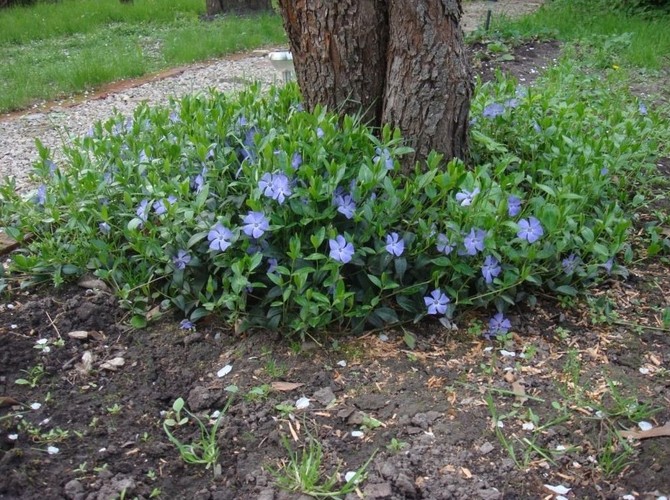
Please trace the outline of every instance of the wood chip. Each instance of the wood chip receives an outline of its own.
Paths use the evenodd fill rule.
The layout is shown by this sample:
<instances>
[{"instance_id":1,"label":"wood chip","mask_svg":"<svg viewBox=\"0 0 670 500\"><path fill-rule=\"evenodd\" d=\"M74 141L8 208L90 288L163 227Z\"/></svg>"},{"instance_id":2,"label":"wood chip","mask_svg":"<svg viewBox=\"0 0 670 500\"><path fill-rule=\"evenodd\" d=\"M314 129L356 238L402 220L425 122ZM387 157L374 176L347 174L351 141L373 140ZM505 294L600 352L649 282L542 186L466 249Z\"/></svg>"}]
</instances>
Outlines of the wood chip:
<instances>
[{"instance_id":1,"label":"wood chip","mask_svg":"<svg viewBox=\"0 0 670 500\"><path fill-rule=\"evenodd\" d=\"M522 404L528 400L526 396L525 388L521 382L517 381L512 382L512 390L515 395L516 399Z\"/></svg>"},{"instance_id":2,"label":"wood chip","mask_svg":"<svg viewBox=\"0 0 670 500\"><path fill-rule=\"evenodd\" d=\"M104 369L112 371L116 371L117 369L125 364L125 359L121 357L116 357L102 363L101 368Z\"/></svg>"},{"instance_id":3,"label":"wood chip","mask_svg":"<svg viewBox=\"0 0 670 500\"><path fill-rule=\"evenodd\" d=\"M288 392L296 389L303 386L305 383L288 382L282 381L276 381L271 383L271 387L275 390L284 392Z\"/></svg>"},{"instance_id":4,"label":"wood chip","mask_svg":"<svg viewBox=\"0 0 670 500\"><path fill-rule=\"evenodd\" d=\"M89 337L89 333L87 331L79 330L77 331L72 331L67 334L68 336L69 337L74 339L83 340L87 339Z\"/></svg>"}]
</instances>

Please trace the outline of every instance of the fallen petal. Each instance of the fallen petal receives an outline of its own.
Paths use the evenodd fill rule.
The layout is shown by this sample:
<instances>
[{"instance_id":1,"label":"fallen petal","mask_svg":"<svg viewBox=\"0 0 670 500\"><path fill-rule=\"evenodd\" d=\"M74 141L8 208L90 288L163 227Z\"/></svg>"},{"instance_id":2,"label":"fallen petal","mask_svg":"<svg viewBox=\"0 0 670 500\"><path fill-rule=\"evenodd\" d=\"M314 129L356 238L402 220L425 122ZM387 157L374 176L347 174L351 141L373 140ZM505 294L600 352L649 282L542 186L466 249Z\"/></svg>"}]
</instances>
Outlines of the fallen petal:
<instances>
[{"instance_id":1,"label":"fallen petal","mask_svg":"<svg viewBox=\"0 0 670 500\"><path fill-rule=\"evenodd\" d=\"M228 364L227 364L217 372L217 377L221 378L223 377L232 371L232 365Z\"/></svg>"},{"instance_id":2,"label":"fallen petal","mask_svg":"<svg viewBox=\"0 0 670 500\"><path fill-rule=\"evenodd\" d=\"M304 409L310 406L310 400L306 397L301 397L296 401L295 405L296 409Z\"/></svg>"},{"instance_id":3,"label":"fallen petal","mask_svg":"<svg viewBox=\"0 0 670 500\"><path fill-rule=\"evenodd\" d=\"M562 485L560 485L554 486L545 484L544 487L556 494L560 495L564 495L571 491L571 488L568 488Z\"/></svg>"}]
</instances>

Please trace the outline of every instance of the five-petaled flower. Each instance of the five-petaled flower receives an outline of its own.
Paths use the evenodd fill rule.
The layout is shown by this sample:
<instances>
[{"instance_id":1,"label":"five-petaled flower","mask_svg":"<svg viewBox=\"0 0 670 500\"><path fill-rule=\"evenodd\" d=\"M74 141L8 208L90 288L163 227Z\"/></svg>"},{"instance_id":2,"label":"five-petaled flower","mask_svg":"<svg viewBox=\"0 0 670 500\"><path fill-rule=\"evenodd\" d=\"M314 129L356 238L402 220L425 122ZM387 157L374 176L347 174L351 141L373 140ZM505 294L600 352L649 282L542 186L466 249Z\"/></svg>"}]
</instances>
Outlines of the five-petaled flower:
<instances>
[{"instance_id":1,"label":"five-petaled flower","mask_svg":"<svg viewBox=\"0 0 670 500\"><path fill-rule=\"evenodd\" d=\"M468 206L472 204L474 198L480 191L479 187L475 187L472 191L464 190L456 194L455 199L459 202L461 206Z\"/></svg>"},{"instance_id":2,"label":"five-petaled flower","mask_svg":"<svg viewBox=\"0 0 670 500\"><path fill-rule=\"evenodd\" d=\"M508 215L513 218L521 212L521 199L513 195L508 196Z\"/></svg>"},{"instance_id":3,"label":"five-petaled flower","mask_svg":"<svg viewBox=\"0 0 670 500\"><path fill-rule=\"evenodd\" d=\"M511 328L511 324L509 320L505 318L502 313L498 312L489 320L489 330L484 334L488 339L492 336L505 335Z\"/></svg>"},{"instance_id":4,"label":"five-petaled flower","mask_svg":"<svg viewBox=\"0 0 670 500\"><path fill-rule=\"evenodd\" d=\"M539 220L534 217L530 217L527 219L521 219L518 224L519 228L517 235L520 238L528 241L528 243L533 243L541 238L544 233L544 231Z\"/></svg>"},{"instance_id":5,"label":"five-petaled flower","mask_svg":"<svg viewBox=\"0 0 670 500\"><path fill-rule=\"evenodd\" d=\"M572 252L568 257L562 260L562 266L565 274L569 276L573 274L576 270L579 263L579 259L577 255Z\"/></svg>"},{"instance_id":6,"label":"five-petaled flower","mask_svg":"<svg viewBox=\"0 0 670 500\"><path fill-rule=\"evenodd\" d=\"M194 328L194 323L187 319L183 319L180 323L180 328L188 330Z\"/></svg>"},{"instance_id":7,"label":"five-petaled flower","mask_svg":"<svg viewBox=\"0 0 670 500\"><path fill-rule=\"evenodd\" d=\"M456 245L452 244L446 235L442 233L437 235L437 240L436 247L439 252L448 255L452 252L455 246Z\"/></svg>"},{"instance_id":8,"label":"five-petaled flower","mask_svg":"<svg viewBox=\"0 0 670 500\"><path fill-rule=\"evenodd\" d=\"M136 214L138 218L144 222L146 222L148 218L148 216L149 200L145 199L141 201L136 210Z\"/></svg>"},{"instance_id":9,"label":"five-petaled flower","mask_svg":"<svg viewBox=\"0 0 670 500\"><path fill-rule=\"evenodd\" d=\"M487 233L483 230L472 228L470 232L464 237L463 244L465 248L467 255L476 255L480 251L484 250L484 240Z\"/></svg>"},{"instance_id":10,"label":"five-petaled flower","mask_svg":"<svg viewBox=\"0 0 670 500\"><path fill-rule=\"evenodd\" d=\"M354 200L350 194L342 194L335 196L333 204L337 206L337 211L342 214L348 219L353 218L355 212L356 206Z\"/></svg>"},{"instance_id":11,"label":"five-petaled flower","mask_svg":"<svg viewBox=\"0 0 670 500\"><path fill-rule=\"evenodd\" d=\"M447 306L450 302L450 300L445 293L443 293L439 288L432 291L430 295L424 297L424 302L427 308L427 313L433 315L441 314L445 314L447 310Z\"/></svg>"},{"instance_id":12,"label":"five-petaled flower","mask_svg":"<svg viewBox=\"0 0 670 500\"><path fill-rule=\"evenodd\" d=\"M302 156L299 152L295 152L292 156L291 165L294 170L296 170L301 166L303 159L302 160Z\"/></svg>"},{"instance_id":13,"label":"five-petaled flower","mask_svg":"<svg viewBox=\"0 0 670 500\"><path fill-rule=\"evenodd\" d=\"M487 256L481 269L482 274L485 279L485 282L488 284L492 283L494 278L498 276L501 272L501 268L498 260L492 255Z\"/></svg>"},{"instance_id":14,"label":"five-petaled flower","mask_svg":"<svg viewBox=\"0 0 670 500\"><path fill-rule=\"evenodd\" d=\"M503 114L505 110L504 106L499 103L492 103L484 108L482 114L484 118L492 119Z\"/></svg>"},{"instance_id":15,"label":"five-petaled flower","mask_svg":"<svg viewBox=\"0 0 670 500\"><path fill-rule=\"evenodd\" d=\"M162 215L166 213L167 213L167 208L164 201L162 200L158 200L154 202L152 206L156 215Z\"/></svg>"},{"instance_id":16,"label":"five-petaled flower","mask_svg":"<svg viewBox=\"0 0 670 500\"><path fill-rule=\"evenodd\" d=\"M383 161L384 165L387 170L393 170L394 166L394 162L389 150L387 148L375 148L376 156L372 158L374 163Z\"/></svg>"},{"instance_id":17,"label":"five-petaled flower","mask_svg":"<svg viewBox=\"0 0 670 500\"><path fill-rule=\"evenodd\" d=\"M398 233L394 232L386 235L386 243L385 248L387 252L398 257L401 256L404 251L405 247L404 240L399 237Z\"/></svg>"},{"instance_id":18,"label":"five-petaled flower","mask_svg":"<svg viewBox=\"0 0 670 500\"><path fill-rule=\"evenodd\" d=\"M263 191L264 195L278 201L280 205L285 201L286 197L290 196L292 192L290 186L290 182L287 176L283 173L271 174L264 174L259 183L259 188Z\"/></svg>"},{"instance_id":19,"label":"five-petaled flower","mask_svg":"<svg viewBox=\"0 0 670 500\"><path fill-rule=\"evenodd\" d=\"M232 244L233 234L230 230L218 222L208 233L208 241L210 241L209 249L217 251L224 251Z\"/></svg>"},{"instance_id":20,"label":"five-petaled flower","mask_svg":"<svg viewBox=\"0 0 670 500\"><path fill-rule=\"evenodd\" d=\"M269 228L269 223L263 212L249 211L247 215L243 219L242 231L248 236L255 238L260 238Z\"/></svg>"},{"instance_id":21,"label":"five-petaled flower","mask_svg":"<svg viewBox=\"0 0 670 500\"><path fill-rule=\"evenodd\" d=\"M334 260L345 264L351 261L355 251L352 243L346 241L346 239L341 235L337 235L336 239L330 239L329 242L330 251L329 256Z\"/></svg>"},{"instance_id":22,"label":"five-petaled flower","mask_svg":"<svg viewBox=\"0 0 670 500\"><path fill-rule=\"evenodd\" d=\"M192 259L190 255L187 251L179 249L177 253L172 259L176 269L181 270L185 269L185 268Z\"/></svg>"}]
</instances>

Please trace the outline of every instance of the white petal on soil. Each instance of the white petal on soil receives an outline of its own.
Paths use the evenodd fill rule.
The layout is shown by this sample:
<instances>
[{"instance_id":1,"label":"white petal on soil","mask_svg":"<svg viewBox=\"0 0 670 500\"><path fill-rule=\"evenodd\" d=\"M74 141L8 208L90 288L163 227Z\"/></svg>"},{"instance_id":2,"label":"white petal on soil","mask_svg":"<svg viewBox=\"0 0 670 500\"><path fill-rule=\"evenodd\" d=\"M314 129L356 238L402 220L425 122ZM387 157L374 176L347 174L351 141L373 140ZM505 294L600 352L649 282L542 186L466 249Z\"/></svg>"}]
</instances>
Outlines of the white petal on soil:
<instances>
[{"instance_id":1,"label":"white petal on soil","mask_svg":"<svg viewBox=\"0 0 670 500\"><path fill-rule=\"evenodd\" d=\"M627 494L622 497L622 500L635 500L636 498L635 496L631 494Z\"/></svg>"},{"instance_id":2,"label":"white petal on soil","mask_svg":"<svg viewBox=\"0 0 670 500\"><path fill-rule=\"evenodd\" d=\"M47 344L48 340L49 339L42 338L44 339L38 339L36 342L36 344L40 345L44 345Z\"/></svg>"},{"instance_id":3,"label":"white petal on soil","mask_svg":"<svg viewBox=\"0 0 670 500\"><path fill-rule=\"evenodd\" d=\"M42 405L41 403L35 402L36 403L32 403L30 406L31 409L36 410L40 409Z\"/></svg>"},{"instance_id":4,"label":"white petal on soil","mask_svg":"<svg viewBox=\"0 0 670 500\"><path fill-rule=\"evenodd\" d=\"M15 308L15 306L14 305L10 303L11 304L7 304L6 306L8 310L9 309L11 310Z\"/></svg>"},{"instance_id":5,"label":"white petal on soil","mask_svg":"<svg viewBox=\"0 0 670 500\"><path fill-rule=\"evenodd\" d=\"M641 421L638 423L638 427L643 431L647 431L653 428L653 425L650 423L646 421Z\"/></svg>"},{"instance_id":6,"label":"white petal on soil","mask_svg":"<svg viewBox=\"0 0 670 500\"><path fill-rule=\"evenodd\" d=\"M483 351L489 353L487 352L492 352L493 348L492 346L488 346L484 348Z\"/></svg>"},{"instance_id":7,"label":"white petal on soil","mask_svg":"<svg viewBox=\"0 0 670 500\"><path fill-rule=\"evenodd\" d=\"M639 368L639 372L644 375L646 375L650 373L650 372L649 368L644 367L640 367L642 368Z\"/></svg>"},{"instance_id":8,"label":"white petal on soil","mask_svg":"<svg viewBox=\"0 0 670 500\"><path fill-rule=\"evenodd\" d=\"M544 487L556 494L560 495L564 495L570 492L571 488L568 488L562 485L553 486L551 485L545 484Z\"/></svg>"},{"instance_id":9,"label":"white petal on soil","mask_svg":"<svg viewBox=\"0 0 670 500\"><path fill-rule=\"evenodd\" d=\"M217 372L217 377L221 378L223 377L232 371L232 365L228 364L227 364Z\"/></svg>"},{"instance_id":10,"label":"white petal on soil","mask_svg":"<svg viewBox=\"0 0 670 500\"><path fill-rule=\"evenodd\" d=\"M8 437L9 440L14 441L18 440L18 434L9 434Z\"/></svg>"},{"instance_id":11,"label":"white petal on soil","mask_svg":"<svg viewBox=\"0 0 670 500\"><path fill-rule=\"evenodd\" d=\"M210 415L210 419L218 419L221 414L222 413L218 410L216 410Z\"/></svg>"},{"instance_id":12,"label":"white petal on soil","mask_svg":"<svg viewBox=\"0 0 670 500\"><path fill-rule=\"evenodd\" d=\"M505 357L515 357L516 355L516 353L512 351L508 351L503 349L499 351L502 356Z\"/></svg>"},{"instance_id":13,"label":"white petal on soil","mask_svg":"<svg viewBox=\"0 0 670 500\"><path fill-rule=\"evenodd\" d=\"M356 477L356 472L352 471L348 471L345 475L345 480L347 483L354 479L355 475Z\"/></svg>"},{"instance_id":14,"label":"white petal on soil","mask_svg":"<svg viewBox=\"0 0 670 500\"><path fill-rule=\"evenodd\" d=\"M346 360L341 360L337 362L337 365L341 367L346 367L347 365L347 364Z\"/></svg>"},{"instance_id":15,"label":"white petal on soil","mask_svg":"<svg viewBox=\"0 0 670 500\"><path fill-rule=\"evenodd\" d=\"M568 500L568 498L561 495L557 495L555 498L555 500Z\"/></svg>"},{"instance_id":16,"label":"white petal on soil","mask_svg":"<svg viewBox=\"0 0 670 500\"><path fill-rule=\"evenodd\" d=\"M364 436L364 432L356 430L357 431L352 431L351 434L352 437L361 438Z\"/></svg>"},{"instance_id":17,"label":"white petal on soil","mask_svg":"<svg viewBox=\"0 0 670 500\"><path fill-rule=\"evenodd\" d=\"M497 427L500 428L504 428L504 424L503 421L497 421L496 424Z\"/></svg>"},{"instance_id":18,"label":"white petal on soil","mask_svg":"<svg viewBox=\"0 0 670 500\"><path fill-rule=\"evenodd\" d=\"M53 446L49 446L47 449L47 453L51 455L57 454L60 451L58 447Z\"/></svg>"},{"instance_id":19,"label":"white petal on soil","mask_svg":"<svg viewBox=\"0 0 670 500\"><path fill-rule=\"evenodd\" d=\"M535 425L531 422L527 422L522 425L522 429L525 430L533 430L535 429Z\"/></svg>"},{"instance_id":20,"label":"white petal on soil","mask_svg":"<svg viewBox=\"0 0 670 500\"><path fill-rule=\"evenodd\" d=\"M602 418L604 417L604 413L601 411L599 410L595 412L595 416L598 418Z\"/></svg>"},{"instance_id":21,"label":"white petal on soil","mask_svg":"<svg viewBox=\"0 0 670 500\"><path fill-rule=\"evenodd\" d=\"M562 451L566 450L566 447L563 445L557 445L556 447L556 451Z\"/></svg>"},{"instance_id":22,"label":"white petal on soil","mask_svg":"<svg viewBox=\"0 0 670 500\"><path fill-rule=\"evenodd\" d=\"M303 396L296 401L295 405L296 409L304 409L310 406L310 402L309 398Z\"/></svg>"},{"instance_id":23,"label":"white petal on soil","mask_svg":"<svg viewBox=\"0 0 670 500\"><path fill-rule=\"evenodd\" d=\"M18 325L16 324L11 324L10 327L12 329L17 329L18 327Z\"/></svg>"},{"instance_id":24,"label":"white petal on soil","mask_svg":"<svg viewBox=\"0 0 670 500\"><path fill-rule=\"evenodd\" d=\"M385 342L387 342L389 339L388 335L381 333L378 337L380 341Z\"/></svg>"}]
</instances>

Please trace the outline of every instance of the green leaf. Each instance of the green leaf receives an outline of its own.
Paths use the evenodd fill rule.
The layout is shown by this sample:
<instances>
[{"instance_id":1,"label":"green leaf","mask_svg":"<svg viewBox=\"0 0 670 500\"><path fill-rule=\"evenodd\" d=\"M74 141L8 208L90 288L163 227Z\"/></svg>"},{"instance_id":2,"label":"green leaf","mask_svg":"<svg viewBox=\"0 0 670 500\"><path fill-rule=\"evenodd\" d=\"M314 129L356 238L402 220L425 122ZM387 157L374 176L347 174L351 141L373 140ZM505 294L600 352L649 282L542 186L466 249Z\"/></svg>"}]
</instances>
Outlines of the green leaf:
<instances>
[{"instance_id":1,"label":"green leaf","mask_svg":"<svg viewBox=\"0 0 670 500\"><path fill-rule=\"evenodd\" d=\"M396 323L399 321L396 312L392 309L388 307L380 307L375 309L374 313L381 319L386 323Z\"/></svg>"},{"instance_id":2,"label":"green leaf","mask_svg":"<svg viewBox=\"0 0 670 500\"><path fill-rule=\"evenodd\" d=\"M408 347L410 349L414 349L416 345L416 338L414 334L406 330L403 336L403 340Z\"/></svg>"},{"instance_id":3,"label":"green leaf","mask_svg":"<svg viewBox=\"0 0 670 500\"><path fill-rule=\"evenodd\" d=\"M567 285L562 285L558 287L556 287L555 291L562 294L570 296L575 296L577 295L577 291L574 287Z\"/></svg>"},{"instance_id":4,"label":"green leaf","mask_svg":"<svg viewBox=\"0 0 670 500\"><path fill-rule=\"evenodd\" d=\"M143 315L134 315L131 319L130 323L134 328L138 329L142 329L146 327L147 325L147 320L145 316Z\"/></svg>"}]
</instances>

